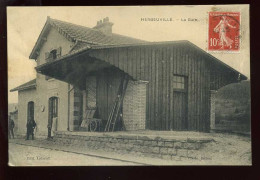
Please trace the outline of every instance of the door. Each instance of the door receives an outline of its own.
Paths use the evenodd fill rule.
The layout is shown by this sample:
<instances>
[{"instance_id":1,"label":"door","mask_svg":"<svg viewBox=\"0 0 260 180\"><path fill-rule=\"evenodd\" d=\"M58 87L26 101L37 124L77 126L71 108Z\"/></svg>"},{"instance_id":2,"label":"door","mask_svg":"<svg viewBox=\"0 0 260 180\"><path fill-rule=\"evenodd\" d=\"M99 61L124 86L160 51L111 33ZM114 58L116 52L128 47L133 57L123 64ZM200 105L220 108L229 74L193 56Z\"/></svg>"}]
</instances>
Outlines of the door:
<instances>
[{"instance_id":1,"label":"door","mask_svg":"<svg viewBox=\"0 0 260 180\"><path fill-rule=\"evenodd\" d=\"M174 129L179 130L187 130L187 105L186 96L186 92L176 91L174 91L173 98L173 102L174 102L173 106L174 110L173 109L174 125Z\"/></svg>"},{"instance_id":2,"label":"door","mask_svg":"<svg viewBox=\"0 0 260 180\"><path fill-rule=\"evenodd\" d=\"M56 97L52 97L50 98L49 99L49 108L48 123L48 137L51 137L51 133L53 122L53 118L59 117L58 116L58 98Z\"/></svg>"},{"instance_id":3,"label":"door","mask_svg":"<svg viewBox=\"0 0 260 180\"><path fill-rule=\"evenodd\" d=\"M28 101L27 115L27 122L31 121L29 120L34 120L34 103L35 102L31 101L29 103Z\"/></svg>"},{"instance_id":4,"label":"door","mask_svg":"<svg viewBox=\"0 0 260 180\"><path fill-rule=\"evenodd\" d=\"M173 89L173 123L172 121L173 128L171 129L178 130L186 130L188 129L187 114L187 91L187 77L184 76L174 75L172 79Z\"/></svg>"}]
</instances>

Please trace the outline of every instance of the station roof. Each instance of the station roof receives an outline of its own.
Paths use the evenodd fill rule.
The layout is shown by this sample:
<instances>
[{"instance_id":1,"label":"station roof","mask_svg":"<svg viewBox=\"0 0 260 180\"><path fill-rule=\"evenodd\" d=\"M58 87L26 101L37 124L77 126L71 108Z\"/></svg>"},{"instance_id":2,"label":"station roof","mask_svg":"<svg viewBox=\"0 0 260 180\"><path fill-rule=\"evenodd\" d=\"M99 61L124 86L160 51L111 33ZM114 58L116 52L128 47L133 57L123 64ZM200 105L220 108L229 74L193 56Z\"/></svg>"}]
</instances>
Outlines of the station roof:
<instances>
[{"instance_id":1,"label":"station roof","mask_svg":"<svg viewBox=\"0 0 260 180\"><path fill-rule=\"evenodd\" d=\"M31 80L17 87L10 90L10 92L18 91L22 90L33 89L31 88L36 88L36 79L32 79L34 80Z\"/></svg>"},{"instance_id":2,"label":"station roof","mask_svg":"<svg viewBox=\"0 0 260 180\"><path fill-rule=\"evenodd\" d=\"M143 43L148 41L146 41L114 33L112 33L108 35L104 33L99 30L92 28L74 24L67 22L50 18L49 16L38 38L30 55L30 59L36 59L37 55L37 50L41 48L42 42L46 37L51 26L52 27L56 29L57 29L59 33L67 38L67 39L76 43L73 49L77 50L77 49L91 45L113 45L126 44Z\"/></svg>"}]
</instances>

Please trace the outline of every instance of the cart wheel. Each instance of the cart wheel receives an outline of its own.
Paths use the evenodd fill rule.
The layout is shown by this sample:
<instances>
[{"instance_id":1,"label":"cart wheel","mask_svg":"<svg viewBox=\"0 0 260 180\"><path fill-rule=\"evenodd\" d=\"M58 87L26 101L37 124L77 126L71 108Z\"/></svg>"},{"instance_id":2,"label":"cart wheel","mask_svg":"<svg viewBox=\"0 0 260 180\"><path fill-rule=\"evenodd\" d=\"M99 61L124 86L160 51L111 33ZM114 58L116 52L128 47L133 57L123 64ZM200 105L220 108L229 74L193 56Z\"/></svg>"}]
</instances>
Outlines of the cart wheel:
<instances>
[{"instance_id":1,"label":"cart wheel","mask_svg":"<svg viewBox=\"0 0 260 180\"><path fill-rule=\"evenodd\" d=\"M91 120L90 125L90 131L92 132L96 131L97 127L97 123L96 120Z\"/></svg>"}]
</instances>

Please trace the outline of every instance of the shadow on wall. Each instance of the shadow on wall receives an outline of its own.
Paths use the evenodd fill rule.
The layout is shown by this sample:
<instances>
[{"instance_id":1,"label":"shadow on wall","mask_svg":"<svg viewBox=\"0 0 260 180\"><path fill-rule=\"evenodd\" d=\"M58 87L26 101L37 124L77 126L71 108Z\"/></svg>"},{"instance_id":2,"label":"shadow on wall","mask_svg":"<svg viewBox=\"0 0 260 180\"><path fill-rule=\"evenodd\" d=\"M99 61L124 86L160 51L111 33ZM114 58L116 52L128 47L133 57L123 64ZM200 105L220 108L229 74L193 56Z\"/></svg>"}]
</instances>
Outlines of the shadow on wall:
<instances>
[{"instance_id":1,"label":"shadow on wall","mask_svg":"<svg viewBox=\"0 0 260 180\"><path fill-rule=\"evenodd\" d=\"M251 109L250 86L250 82L248 79L247 81L243 81L239 83L234 83L226 86L218 90L217 94L216 95L216 100L215 104L216 108L215 114L216 118L216 129L223 130L237 131L246 132L250 132L251 118L250 119L251 113Z\"/></svg>"}]
</instances>

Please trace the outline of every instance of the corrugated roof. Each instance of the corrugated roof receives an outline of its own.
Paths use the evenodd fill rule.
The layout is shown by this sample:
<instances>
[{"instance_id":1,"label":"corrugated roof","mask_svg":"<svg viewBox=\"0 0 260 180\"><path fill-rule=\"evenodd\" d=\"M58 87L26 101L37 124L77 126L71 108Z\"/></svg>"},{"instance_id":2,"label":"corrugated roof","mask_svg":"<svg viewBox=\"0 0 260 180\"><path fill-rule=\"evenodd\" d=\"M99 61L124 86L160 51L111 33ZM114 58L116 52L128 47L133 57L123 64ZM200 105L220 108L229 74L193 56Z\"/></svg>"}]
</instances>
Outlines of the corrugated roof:
<instances>
[{"instance_id":1,"label":"corrugated roof","mask_svg":"<svg viewBox=\"0 0 260 180\"><path fill-rule=\"evenodd\" d=\"M27 82L17 87L10 90L10 92L18 91L23 90L34 88L36 87L36 79L34 79L32 80Z\"/></svg>"}]
</instances>

